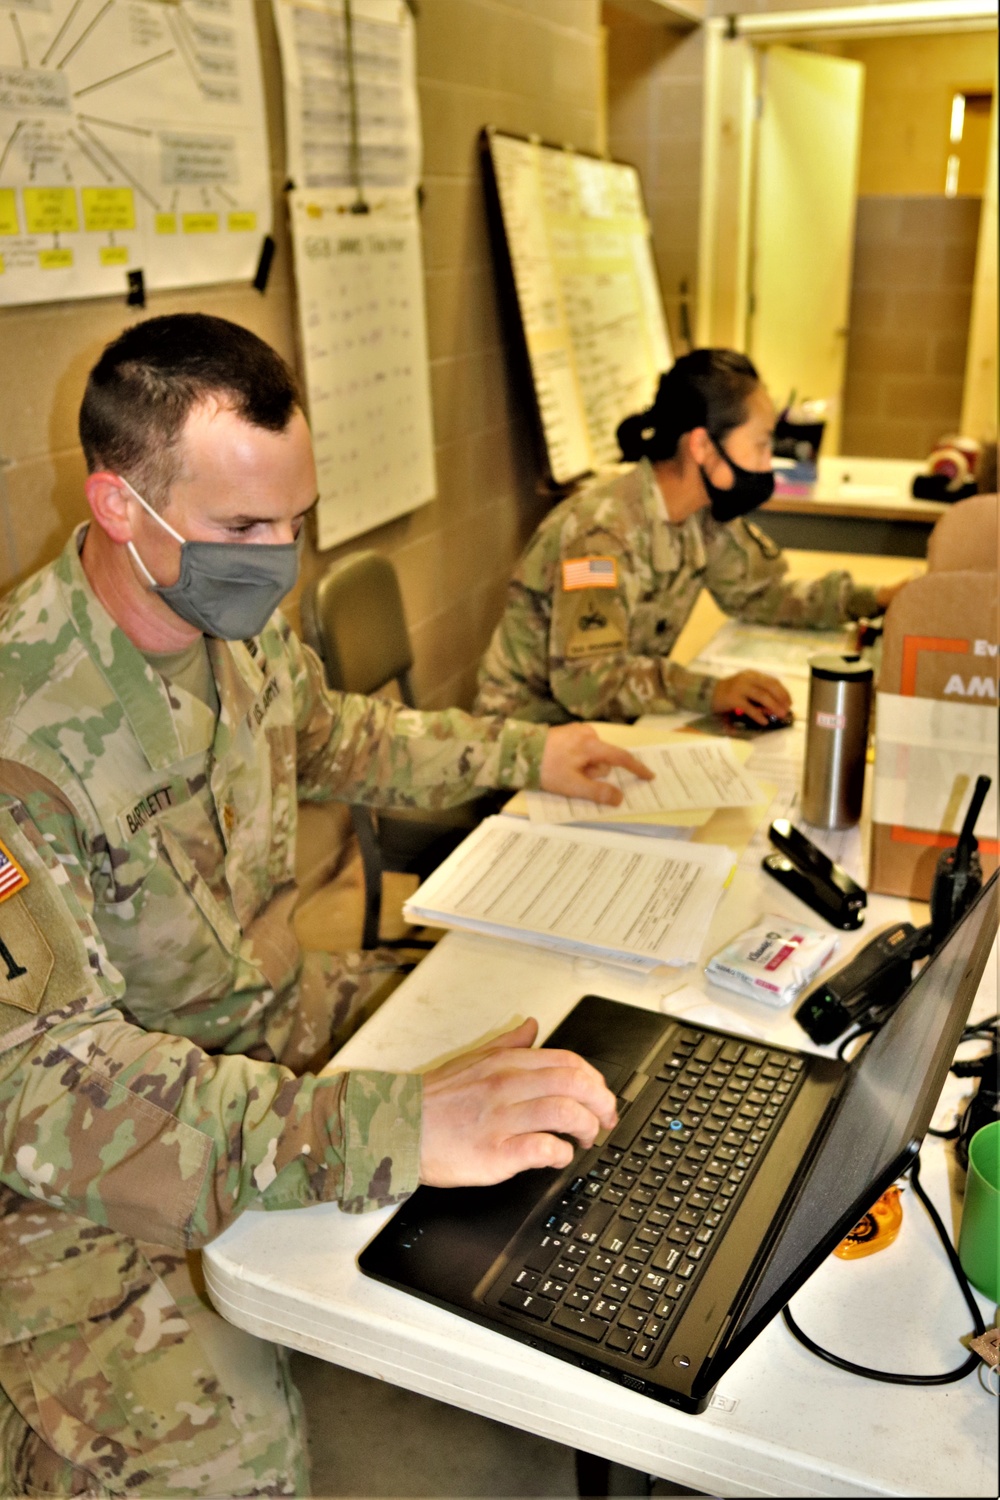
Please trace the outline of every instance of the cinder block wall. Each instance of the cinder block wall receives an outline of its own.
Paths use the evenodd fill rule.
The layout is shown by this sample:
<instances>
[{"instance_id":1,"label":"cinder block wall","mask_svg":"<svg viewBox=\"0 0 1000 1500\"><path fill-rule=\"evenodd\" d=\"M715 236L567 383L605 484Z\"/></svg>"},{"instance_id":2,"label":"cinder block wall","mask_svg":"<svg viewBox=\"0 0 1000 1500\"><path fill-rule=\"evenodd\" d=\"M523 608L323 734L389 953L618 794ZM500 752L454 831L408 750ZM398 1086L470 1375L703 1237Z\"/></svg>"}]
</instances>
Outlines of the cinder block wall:
<instances>
[{"instance_id":1,"label":"cinder block wall","mask_svg":"<svg viewBox=\"0 0 1000 1500\"><path fill-rule=\"evenodd\" d=\"M704 32L648 22L606 3L602 14L607 35L608 146L611 157L633 164L639 171L653 234L654 250L674 354L686 352L696 319L703 95Z\"/></svg>"},{"instance_id":2,"label":"cinder block wall","mask_svg":"<svg viewBox=\"0 0 1000 1500\"><path fill-rule=\"evenodd\" d=\"M925 458L942 436L959 432L981 201L972 197L881 195L858 198L858 206L844 394L842 451L880 457Z\"/></svg>"},{"instance_id":3,"label":"cinder block wall","mask_svg":"<svg viewBox=\"0 0 1000 1500\"><path fill-rule=\"evenodd\" d=\"M476 143L479 128L487 123L592 150L600 143L603 77L599 0L424 0L417 26L418 70L424 137L424 241L438 496L430 505L320 557L308 551L302 572L307 579L337 553L371 545L394 557L417 655L416 687L426 706L469 703L478 660L498 615L512 563L548 503L537 496L522 393L511 390L486 235ZM0 310L0 591L56 555L70 526L85 517L84 466L76 435L76 416L85 376L104 344L137 316L122 299L101 299ZM265 296L235 284L153 296L142 316L196 309L231 318L257 331L294 364L296 356L294 299L281 189L285 179L276 39L267 0L256 0L268 103L278 252Z\"/></svg>"}]
</instances>

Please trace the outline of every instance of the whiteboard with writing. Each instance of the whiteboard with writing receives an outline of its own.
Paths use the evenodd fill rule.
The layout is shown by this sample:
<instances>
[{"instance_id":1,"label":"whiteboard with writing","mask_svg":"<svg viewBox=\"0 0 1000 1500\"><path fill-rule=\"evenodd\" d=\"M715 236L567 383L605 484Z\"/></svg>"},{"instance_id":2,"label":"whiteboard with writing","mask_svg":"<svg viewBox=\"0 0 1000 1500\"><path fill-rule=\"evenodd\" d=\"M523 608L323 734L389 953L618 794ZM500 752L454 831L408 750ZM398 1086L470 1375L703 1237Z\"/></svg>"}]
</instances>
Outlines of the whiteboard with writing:
<instances>
[{"instance_id":1,"label":"whiteboard with writing","mask_svg":"<svg viewBox=\"0 0 1000 1500\"><path fill-rule=\"evenodd\" d=\"M289 194L301 337L311 426L319 476L317 546L326 549L409 511L433 498L436 490L422 262L415 196L411 191L384 191L370 196L368 213L352 213L355 196L350 190L298 191Z\"/></svg>"},{"instance_id":2,"label":"whiteboard with writing","mask_svg":"<svg viewBox=\"0 0 1000 1500\"><path fill-rule=\"evenodd\" d=\"M128 271L141 270L148 289L252 278L271 224L271 196L259 48L252 0L0 0L0 306L126 292Z\"/></svg>"},{"instance_id":3,"label":"whiteboard with writing","mask_svg":"<svg viewBox=\"0 0 1000 1500\"><path fill-rule=\"evenodd\" d=\"M622 418L650 406L660 377L673 363L638 175L635 168L488 130L486 141L551 477L559 485L620 459L615 433Z\"/></svg>"}]
</instances>

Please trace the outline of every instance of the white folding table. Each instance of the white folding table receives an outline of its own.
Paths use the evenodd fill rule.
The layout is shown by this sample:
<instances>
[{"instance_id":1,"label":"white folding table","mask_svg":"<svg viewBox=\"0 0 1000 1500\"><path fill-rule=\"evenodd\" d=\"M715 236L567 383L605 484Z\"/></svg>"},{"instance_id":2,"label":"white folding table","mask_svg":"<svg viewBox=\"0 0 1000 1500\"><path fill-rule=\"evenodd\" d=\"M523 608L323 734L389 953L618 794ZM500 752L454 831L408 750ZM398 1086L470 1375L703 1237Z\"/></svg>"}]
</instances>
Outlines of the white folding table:
<instances>
[{"instance_id":1,"label":"white folding table","mask_svg":"<svg viewBox=\"0 0 1000 1500\"><path fill-rule=\"evenodd\" d=\"M811 1355L776 1318L723 1377L706 1412L691 1417L361 1275L354 1258L392 1211L354 1217L326 1205L283 1214L246 1213L205 1251L206 1281L219 1311L253 1333L613 1461L719 1496L997 1496L997 1400L976 1375L944 1387L908 1387L873 1382L845 1373ZM426 1069L533 1014L546 1037L585 993L594 992L804 1050L811 1045L790 1014L711 986L702 971L707 957L765 912L824 924L759 868L767 833L760 827L720 902L695 967L649 976L483 936L450 933L335 1058L337 1068ZM792 1301L799 1326L822 1346L862 1365L897 1371L934 1374L962 1363L970 1316L924 1207L907 1191L901 1235L888 1250L852 1262L830 1256ZM795 808L809 675L798 636L743 626L739 661L717 655L731 636L721 632L692 666L722 675L749 665L783 676L792 694L798 724L758 740L751 769L777 792L770 816ZM943 1142L928 1136L921 1155L921 1180L957 1239L961 1179ZM927 906L870 894L864 928L841 936L839 961L881 925L900 920L927 921ZM972 1012L977 1018L997 1011L997 949L995 944ZM827 851L863 875L859 840L849 834L826 839ZM949 1075L935 1119L948 1124L969 1088ZM815 650L840 649L841 635L816 633ZM668 732L689 716L673 715L659 723ZM629 735L619 726L604 726L624 743ZM978 1299L987 1325L996 1310ZM655 721L643 720L644 739Z\"/></svg>"},{"instance_id":2,"label":"white folding table","mask_svg":"<svg viewBox=\"0 0 1000 1500\"><path fill-rule=\"evenodd\" d=\"M948 1387L905 1387L868 1382L817 1360L775 1319L723 1377L707 1412L691 1417L360 1275L354 1257L389 1214L350 1216L326 1204L290 1213L246 1213L205 1251L206 1278L214 1303L229 1320L255 1334L651 1474L724 1496L996 1496L997 1401L975 1375ZM789 1014L708 986L701 968L648 977L511 943L453 932L437 946L337 1057L337 1065L420 1070L532 1014L546 1035L588 990L651 1008L679 1008L697 1021L723 1021L778 1043L802 1047L806 1039ZM970 1318L927 1216L912 1192L905 1192L901 1235L890 1249L862 1260L827 1259L793 1301L796 1319L818 1343L864 1365L915 1372L937 1372L961 1363ZM721 901L703 949L705 957L765 910L802 918L805 908L772 881L744 866ZM953 1224L948 1152L929 1137L922 1154L922 1179L949 1227ZM845 937L842 953L880 924L906 916L920 922L926 909L875 896L863 932ZM977 1013L996 1010L996 948L975 1004ZM938 1116L946 1120L962 1094L962 1085L949 1078ZM980 1300L987 1325L994 1310Z\"/></svg>"}]
</instances>

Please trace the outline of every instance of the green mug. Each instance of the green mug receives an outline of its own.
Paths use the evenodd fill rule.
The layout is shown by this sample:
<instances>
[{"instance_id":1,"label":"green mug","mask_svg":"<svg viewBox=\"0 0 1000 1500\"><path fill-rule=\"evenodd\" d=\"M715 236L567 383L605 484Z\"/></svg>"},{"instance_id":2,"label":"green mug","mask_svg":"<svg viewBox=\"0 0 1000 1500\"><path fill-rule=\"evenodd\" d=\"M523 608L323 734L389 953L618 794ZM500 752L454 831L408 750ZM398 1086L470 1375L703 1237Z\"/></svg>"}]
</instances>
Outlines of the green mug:
<instances>
[{"instance_id":1,"label":"green mug","mask_svg":"<svg viewBox=\"0 0 1000 1500\"><path fill-rule=\"evenodd\" d=\"M1000 1301L1000 1120L996 1120L979 1129L970 1141L968 1175L958 1245L959 1261L972 1285L995 1302Z\"/></svg>"}]
</instances>

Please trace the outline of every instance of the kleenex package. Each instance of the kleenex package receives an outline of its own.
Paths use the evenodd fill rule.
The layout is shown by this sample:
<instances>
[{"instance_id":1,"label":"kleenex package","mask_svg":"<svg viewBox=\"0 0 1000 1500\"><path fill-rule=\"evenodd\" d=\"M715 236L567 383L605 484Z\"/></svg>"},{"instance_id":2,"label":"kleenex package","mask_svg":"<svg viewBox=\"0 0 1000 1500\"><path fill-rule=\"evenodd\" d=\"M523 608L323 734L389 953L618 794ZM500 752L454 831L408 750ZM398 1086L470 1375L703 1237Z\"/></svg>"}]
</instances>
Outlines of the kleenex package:
<instances>
[{"instance_id":1,"label":"kleenex package","mask_svg":"<svg viewBox=\"0 0 1000 1500\"><path fill-rule=\"evenodd\" d=\"M836 935L818 930L784 917L765 915L712 957L705 969L706 976L715 984L776 1006L782 1006L792 1002L828 961L839 945Z\"/></svg>"}]
</instances>

